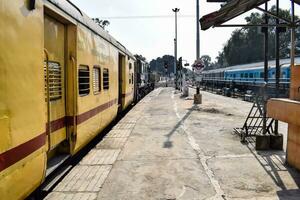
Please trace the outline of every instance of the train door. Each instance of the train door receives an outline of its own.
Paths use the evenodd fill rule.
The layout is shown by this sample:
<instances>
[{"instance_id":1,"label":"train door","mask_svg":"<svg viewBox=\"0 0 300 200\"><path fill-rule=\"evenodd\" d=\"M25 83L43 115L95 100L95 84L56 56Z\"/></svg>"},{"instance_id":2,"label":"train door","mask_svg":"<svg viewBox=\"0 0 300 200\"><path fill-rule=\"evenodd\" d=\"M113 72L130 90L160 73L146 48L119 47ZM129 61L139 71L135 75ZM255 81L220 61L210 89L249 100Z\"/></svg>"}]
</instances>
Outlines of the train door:
<instances>
[{"instance_id":1,"label":"train door","mask_svg":"<svg viewBox=\"0 0 300 200\"><path fill-rule=\"evenodd\" d=\"M47 124L48 146L49 147L48 152L50 158L57 154L60 148L59 148L67 138L66 121L66 94L65 87L66 83L65 78L65 59L66 55L65 51L66 43L66 28L64 24L58 21L51 17L45 15L44 22L44 43L46 55L45 64L45 84L47 111Z\"/></svg>"},{"instance_id":2,"label":"train door","mask_svg":"<svg viewBox=\"0 0 300 200\"><path fill-rule=\"evenodd\" d=\"M138 93L137 80L138 79L137 74L138 74L137 71L138 66L137 65L138 60L137 59L134 63L134 81L133 79L134 83L133 81L134 85L134 101L137 102L138 100L138 95L137 97Z\"/></svg>"},{"instance_id":3,"label":"train door","mask_svg":"<svg viewBox=\"0 0 300 200\"><path fill-rule=\"evenodd\" d=\"M122 102L123 96L123 90L125 86L124 87L125 82L123 74L125 73L125 56L120 54L119 55L119 63L118 61L119 69L119 79L118 84L119 88L118 95L118 112L121 112L123 108L123 102L122 104L123 100Z\"/></svg>"}]
</instances>

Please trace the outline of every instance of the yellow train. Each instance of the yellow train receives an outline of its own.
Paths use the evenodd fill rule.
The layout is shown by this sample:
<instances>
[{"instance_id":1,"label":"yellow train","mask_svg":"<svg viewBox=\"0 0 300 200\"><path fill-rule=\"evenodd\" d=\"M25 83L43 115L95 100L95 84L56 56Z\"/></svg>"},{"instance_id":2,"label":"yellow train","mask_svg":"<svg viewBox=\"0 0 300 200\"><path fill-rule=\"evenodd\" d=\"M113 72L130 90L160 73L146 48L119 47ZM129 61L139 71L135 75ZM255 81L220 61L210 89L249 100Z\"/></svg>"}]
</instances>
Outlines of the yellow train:
<instances>
[{"instance_id":1,"label":"yellow train","mask_svg":"<svg viewBox=\"0 0 300 200\"><path fill-rule=\"evenodd\" d=\"M0 140L0 199L24 199L44 181L46 176L54 170L58 163L75 154L81 149L115 119L119 112L125 109L132 103L136 92L135 83L135 58L129 51L89 18L75 6L67 0L0 0Z\"/></svg>"}]
</instances>

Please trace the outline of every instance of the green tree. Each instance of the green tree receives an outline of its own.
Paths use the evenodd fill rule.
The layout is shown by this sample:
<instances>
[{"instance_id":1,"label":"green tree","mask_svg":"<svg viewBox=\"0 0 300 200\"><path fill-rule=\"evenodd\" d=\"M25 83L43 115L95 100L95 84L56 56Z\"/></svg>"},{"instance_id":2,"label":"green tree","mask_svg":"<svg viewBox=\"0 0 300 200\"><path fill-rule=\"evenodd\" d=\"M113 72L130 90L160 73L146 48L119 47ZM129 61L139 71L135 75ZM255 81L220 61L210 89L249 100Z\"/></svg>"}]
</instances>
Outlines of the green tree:
<instances>
[{"instance_id":1,"label":"green tree","mask_svg":"<svg viewBox=\"0 0 300 200\"><path fill-rule=\"evenodd\" d=\"M232 33L231 37L224 46L222 50L219 54L217 58L217 62L213 64L214 68L217 68L247 63L262 61L264 57L264 36L262 33L260 28L254 27L244 27L246 28L237 29ZM280 33L280 58L284 58L289 57L290 51L290 42L291 38L289 29L286 32ZM269 28L269 59L275 59L275 42L276 28ZM259 13L252 13L245 18L247 24L252 24L252 25L264 23L264 15ZM291 16L289 10L279 10L279 16L286 19L291 20ZM297 45L296 50L296 54L300 55L300 32L299 27L296 31L296 38L298 39L296 42ZM269 24L276 24L276 18L272 17L269 17ZM275 14L276 12L276 8L274 5L269 11ZM296 15L296 20L300 19ZM281 19L279 23L284 23Z\"/></svg>"},{"instance_id":2,"label":"green tree","mask_svg":"<svg viewBox=\"0 0 300 200\"><path fill-rule=\"evenodd\" d=\"M98 18L92 18L93 21L102 28L105 29L105 27L106 27L111 24L110 23L108 20L101 20Z\"/></svg>"},{"instance_id":3,"label":"green tree","mask_svg":"<svg viewBox=\"0 0 300 200\"><path fill-rule=\"evenodd\" d=\"M211 68L212 63L211 62L211 57L208 55L205 55L201 56L200 60L201 59L203 63L206 68Z\"/></svg>"},{"instance_id":4,"label":"green tree","mask_svg":"<svg viewBox=\"0 0 300 200\"><path fill-rule=\"evenodd\" d=\"M150 67L151 71L155 71L162 74L165 74L165 64L167 64L168 68L168 73L174 73L174 56L168 55L164 55L164 56L153 59L150 63Z\"/></svg>"}]
</instances>

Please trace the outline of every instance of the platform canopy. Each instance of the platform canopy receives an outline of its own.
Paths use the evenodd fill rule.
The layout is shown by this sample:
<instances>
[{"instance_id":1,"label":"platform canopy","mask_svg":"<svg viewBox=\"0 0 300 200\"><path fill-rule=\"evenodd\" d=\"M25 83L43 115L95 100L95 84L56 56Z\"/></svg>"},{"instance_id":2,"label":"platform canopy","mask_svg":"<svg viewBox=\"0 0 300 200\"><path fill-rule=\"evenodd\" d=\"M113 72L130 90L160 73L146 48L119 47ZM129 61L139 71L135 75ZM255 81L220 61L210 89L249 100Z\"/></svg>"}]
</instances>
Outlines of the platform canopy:
<instances>
[{"instance_id":1,"label":"platform canopy","mask_svg":"<svg viewBox=\"0 0 300 200\"><path fill-rule=\"evenodd\" d=\"M204 16L200 19L201 27L202 30L206 30L212 27L220 25L238 16L242 15L242 14L251 10L269 1L270 0L228 0L227 3L222 6L220 10L217 11ZM300 0L294 0L295 3L300 4Z\"/></svg>"}]
</instances>

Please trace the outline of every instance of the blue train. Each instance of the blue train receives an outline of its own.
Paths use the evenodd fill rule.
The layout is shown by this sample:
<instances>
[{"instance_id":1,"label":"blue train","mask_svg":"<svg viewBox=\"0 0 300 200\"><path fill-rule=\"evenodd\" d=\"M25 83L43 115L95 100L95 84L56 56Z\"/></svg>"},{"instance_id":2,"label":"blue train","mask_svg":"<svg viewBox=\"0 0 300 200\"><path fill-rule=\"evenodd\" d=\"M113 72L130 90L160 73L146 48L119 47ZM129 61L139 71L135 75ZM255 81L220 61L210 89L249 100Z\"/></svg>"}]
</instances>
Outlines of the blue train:
<instances>
[{"instance_id":1,"label":"blue train","mask_svg":"<svg viewBox=\"0 0 300 200\"><path fill-rule=\"evenodd\" d=\"M224 78L227 80L231 80L250 81L256 80L259 81L263 81L264 77L264 67L256 67L256 68L236 69L230 70L226 70L224 73ZM280 75L280 80L283 81L288 82L290 78L290 65L288 64L281 66ZM275 73L276 75L276 70L275 66L273 67L269 67L268 71L268 75L270 82L273 82L275 79L276 78Z\"/></svg>"},{"instance_id":2,"label":"blue train","mask_svg":"<svg viewBox=\"0 0 300 200\"><path fill-rule=\"evenodd\" d=\"M217 80L229 81L242 82L255 82L259 83L264 81L264 62L259 62L255 63L239 65L223 68L212 70L203 71L202 76L203 80L212 80L210 81ZM290 77L291 76L290 69L290 59L280 59L281 66L280 75L280 82L289 83ZM268 75L269 79L269 83L274 83L275 81L276 75L275 60L269 62ZM296 58L295 63L300 63L300 58Z\"/></svg>"}]
</instances>

